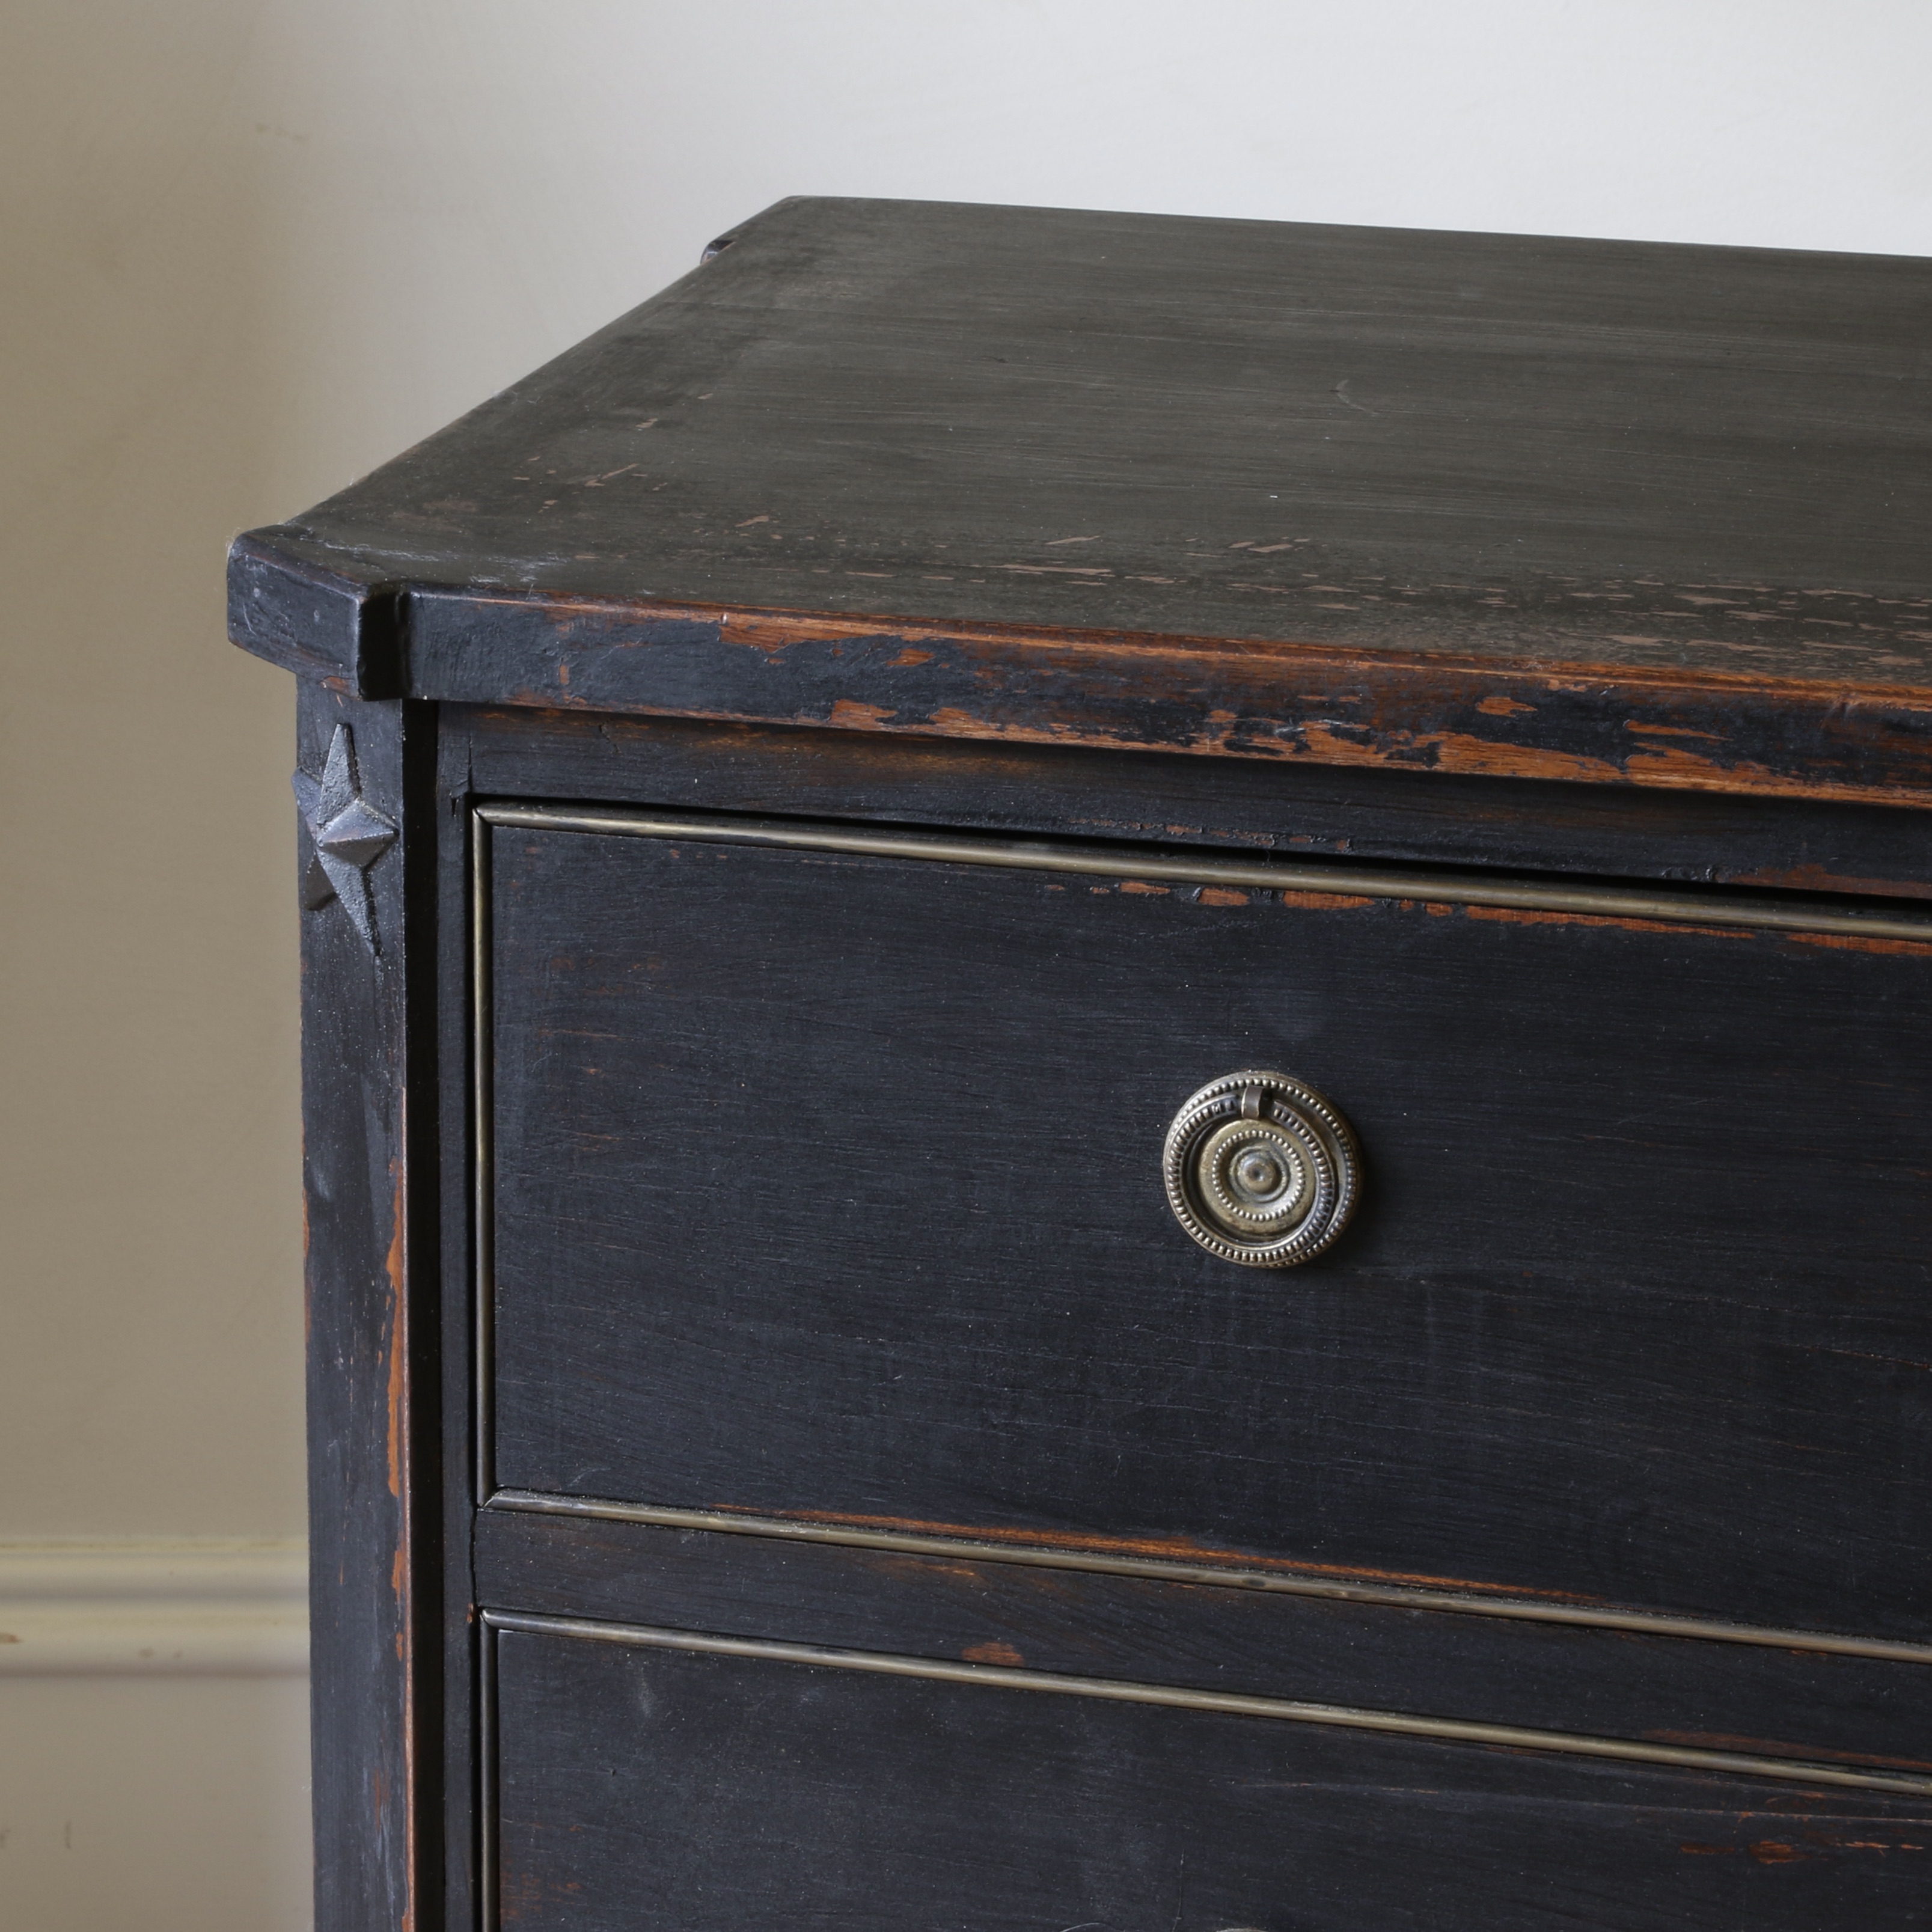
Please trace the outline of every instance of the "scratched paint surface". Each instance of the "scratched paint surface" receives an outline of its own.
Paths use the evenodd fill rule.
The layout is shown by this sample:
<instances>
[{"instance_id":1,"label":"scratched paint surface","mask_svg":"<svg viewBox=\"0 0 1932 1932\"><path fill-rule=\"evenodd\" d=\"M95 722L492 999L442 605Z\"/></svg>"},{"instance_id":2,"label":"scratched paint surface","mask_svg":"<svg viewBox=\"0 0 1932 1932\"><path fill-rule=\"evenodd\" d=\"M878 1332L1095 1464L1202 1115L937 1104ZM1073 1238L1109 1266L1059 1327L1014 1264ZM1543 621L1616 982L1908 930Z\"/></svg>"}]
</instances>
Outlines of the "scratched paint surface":
<instances>
[{"instance_id":1,"label":"scratched paint surface","mask_svg":"<svg viewBox=\"0 0 1932 1932\"><path fill-rule=\"evenodd\" d=\"M1922 348L1932 266L1910 260L808 200L768 211L705 268L303 518L243 539L231 568L231 632L247 647L357 692L748 720L1681 788L1932 802L1932 383Z\"/></svg>"},{"instance_id":2,"label":"scratched paint surface","mask_svg":"<svg viewBox=\"0 0 1932 1932\"><path fill-rule=\"evenodd\" d=\"M1923 685L1932 656L1932 591L1921 538L1932 511L1932 382L1922 346L1932 264L1891 259L882 202L798 200L748 223L730 251L587 343L290 527L316 549L406 581L907 616L1574 658Z\"/></svg>"},{"instance_id":3,"label":"scratched paint surface","mask_svg":"<svg viewBox=\"0 0 1932 1932\"><path fill-rule=\"evenodd\" d=\"M1925 1298L1932 1235L1925 956L1714 928L1216 890L506 830L496 859L498 1480L509 1486L1186 1557L1227 1552L1304 1566L1912 1637L1924 1628L1916 1498L1932 1468L1932 1346ZM1157 1174L1167 1120L1201 1082L1244 1065L1279 1066L1331 1095L1361 1135L1370 1177L1359 1226L1322 1261L1287 1273L1234 1268L1195 1249L1168 1217Z\"/></svg>"},{"instance_id":4,"label":"scratched paint surface","mask_svg":"<svg viewBox=\"0 0 1932 1932\"><path fill-rule=\"evenodd\" d=\"M771 1640L1395 1711L1533 1728L1924 1774L1922 1664L1821 1654L1778 1646L1630 1638L1625 1632L1568 1622L1419 1611L1402 1592L1377 1599L1184 1582L1082 1566L984 1560L966 1548L926 1556L754 1534L686 1534L635 1522L497 1508L478 1515L475 1544L477 1600L494 1608L706 1631L753 1633Z\"/></svg>"},{"instance_id":5,"label":"scratched paint surface","mask_svg":"<svg viewBox=\"0 0 1932 1932\"><path fill-rule=\"evenodd\" d=\"M307 1253L312 1725L317 1844L316 1916L319 1926L416 1928L425 1875L422 1822L435 1804L436 1772L421 1747L422 1640L422 1533L417 1516L423 1478L411 1446L422 1383L410 1373L410 1299L425 1289L410 1235L412 1187L404 1098L407 1026L398 961L404 929L401 839L369 878L383 952L373 953L338 904L328 903L303 917L302 1036ZM298 718L302 768L319 771L339 726L350 729L362 794L394 823L404 822L403 724L395 708L357 705L304 685Z\"/></svg>"},{"instance_id":6,"label":"scratched paint surface","mask_svg":"<svg viewBox=\"0 0 1932 1932\"><path fill-rule=\"evenodd\" d=\"M1932 1820L1922 1803L1329 1732L1300 1724L1100 1703L1080 1697L876 1677L790 1664L638 1650L544 1635L508 1634L501 1639L503 1922L531 1932L716 1932L822 1924L865 1932L958 1925L982 1932L1359 1932L1364 1926L1401 1932L1700 1932L1714 1926L1906 1928L1923 1912Z\"/></svg>"}]
</instances>

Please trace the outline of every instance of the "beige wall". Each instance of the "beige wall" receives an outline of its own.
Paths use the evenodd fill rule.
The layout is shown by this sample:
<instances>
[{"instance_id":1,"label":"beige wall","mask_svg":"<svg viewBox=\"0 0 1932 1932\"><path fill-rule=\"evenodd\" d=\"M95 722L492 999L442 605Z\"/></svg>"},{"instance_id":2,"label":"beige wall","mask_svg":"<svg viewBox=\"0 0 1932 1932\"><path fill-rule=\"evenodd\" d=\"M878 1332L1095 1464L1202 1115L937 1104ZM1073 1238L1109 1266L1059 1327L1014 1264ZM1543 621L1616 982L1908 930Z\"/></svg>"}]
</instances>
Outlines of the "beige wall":
<instances>
[{"instance_id":1,"label":"beige wall","mask_svg":"<svg viewBox=\"0 0 1932 1932\"><path fill-rule=\"evenodd\" d=\"M289 682L222 643L220 558L235 529L294 512L682 272L710 235L785 193L878 194L1932 253L1931 14L1916 0L1607 0L1598 6L1276 0L0 0L0 776L4 788L0 1257L0 1539L297 1538L302 1522ZM186 1924L263 1932L302 1923L300 1722L289 1677L94 1680L0 1678L0 1921L18 1932ZM92 1821L56 1852L54 1813Z\"/></svg>"}]
</instances>

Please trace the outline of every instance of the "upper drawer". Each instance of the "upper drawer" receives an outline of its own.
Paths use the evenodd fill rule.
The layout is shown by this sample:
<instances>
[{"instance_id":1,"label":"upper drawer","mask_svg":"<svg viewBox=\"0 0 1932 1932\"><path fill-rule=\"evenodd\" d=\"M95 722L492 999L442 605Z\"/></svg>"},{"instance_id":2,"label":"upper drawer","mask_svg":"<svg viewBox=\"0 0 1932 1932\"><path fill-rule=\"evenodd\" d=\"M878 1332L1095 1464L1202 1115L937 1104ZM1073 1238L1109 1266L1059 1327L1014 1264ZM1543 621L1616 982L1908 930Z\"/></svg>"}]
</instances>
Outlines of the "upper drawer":
<instances>
[{"instance_id":1,"label":"upper drawer","mask_svg":"<svg viewBox=\"0 0 1932 1932\"><path fill-rule=\"evenodd\" d=\"M1926 1634L1922 1506L1932 1454L1932 946L1539 911L1222 888L1055 871L518 825L497 829L488 854L485 1207L494 1238L494 1364L485 1369L496 1483L518 1489L1190 1556L1205 1552L1911 1639ZM1279 1067L1328 1094L1360 1136L1367 1180L1354 1226L1324 1256L1289 1270L1235 1266L1191 1241L1163 1198L1161 1147L1174 1110L1203 1082L1246 1066Z\"/></svg>"}]
</instances>

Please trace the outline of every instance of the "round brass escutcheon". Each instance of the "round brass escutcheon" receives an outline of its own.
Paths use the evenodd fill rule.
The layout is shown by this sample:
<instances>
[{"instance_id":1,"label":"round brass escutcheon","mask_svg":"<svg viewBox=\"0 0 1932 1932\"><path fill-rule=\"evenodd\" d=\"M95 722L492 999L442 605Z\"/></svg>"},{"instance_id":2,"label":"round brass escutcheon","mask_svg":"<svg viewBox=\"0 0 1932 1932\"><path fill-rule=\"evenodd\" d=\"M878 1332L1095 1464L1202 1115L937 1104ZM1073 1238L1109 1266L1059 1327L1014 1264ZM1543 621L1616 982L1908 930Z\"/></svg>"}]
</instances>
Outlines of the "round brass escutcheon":
<instances>
[{"instance_id":1,"label":"round brass escutcheon","mask_svg":"<svg viewBox=\"0 0 1932 1932\"><path fill-rule=\"evenodd\" d=\"M1352 1130L1340 1111L1316 1090L1283 1074L1254 1069L1226 1076L1200 1088L1181 1108L1168 1131L1162 1172L1169 1204L1182 1226L1198 1244L1222 1258L1250 1266L1293 1266L1322 1252L1339 1236L1354 1211L1360 1192L1360 1153Z\"/></svg>"}]
</instances>

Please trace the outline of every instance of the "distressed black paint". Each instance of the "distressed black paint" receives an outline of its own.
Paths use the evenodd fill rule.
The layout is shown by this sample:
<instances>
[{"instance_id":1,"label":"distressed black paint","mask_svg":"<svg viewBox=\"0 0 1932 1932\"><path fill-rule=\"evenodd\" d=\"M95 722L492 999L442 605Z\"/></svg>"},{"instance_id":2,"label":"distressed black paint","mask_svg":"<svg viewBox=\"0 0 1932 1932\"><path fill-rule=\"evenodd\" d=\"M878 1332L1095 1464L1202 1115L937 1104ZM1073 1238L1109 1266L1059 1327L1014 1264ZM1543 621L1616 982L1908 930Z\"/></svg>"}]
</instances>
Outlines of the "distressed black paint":
<instances>
[{"instance_id":1,"label":"distressed black paint","mask_svg":"<svg viewBox=\"0 0 1932 1932\"><path fill-rule=\"evenodd\" d=\"M1852 1924L1904 1932L1922 1906L1932 1814L1922 1803L1341 1733L1280 1721L1102 1704L1072 1696L876 1678L777 1662L674 1654L511 1632L500 1643L504 1921L539 1932L757 1932L812 1924L865 1932L963 1924L988 1932L1220 1932L1253 1927L1310 1932L1697 1932L1745 1924L1831 1932Z\"/></svg>"},{"instance_id":2,"label":"distressed black paint","mask_svg":"<svg viewBox=\"0 0 1932 1932\"><path fill-rule=\"evenodd\" d=\"M1429 773L954 741L506 708L450 712L460 783L482 794L717 808L751 812L1189 843L1279 854L1768 888L1840 895L1932 898L1932 840L1924 814L1901 808L1572 785L1528 779L1464 776L1444 784Z\"/></svg>"},{"instance_id":3,"label":"distressed black paint","mask_svg":"<svg viewBox=\"0 0 1932 1932\"><path fill-rule=\"evenodd\" d=\"M1042 1567L962 1554L922 1556L496 1508L477 1519L478 1600L494 1609L634 1622L669 1628L1396 1711L1558 1731L1924 1772L1932 1661L1913 1664L1750 1644L1706 1640Z\"/></svg>"},{"instance_id":4,"label":"distressed black paint","mask_svg":"<svg viewBox=\"0 0 1932 1932\"><path fill-rule=\"evenodd\" d=\"M1255 892L508 827L494 835L496 1479L507 1486L660 1503L1184 1546L1778 1623L1916 1637L1927 1617L1917 1503L1932 1471L1932 1196L1911 1177L1932 1168L1931 946L1874 952L1724 929ZM1326 1093L1352 1120L1370 1170L1364 1206L1338 1246L1293 1271L1240 1269L1198 1250L1172 1220L1158 1178L1168 1120L1201 1082L1245 1066L1280 1068Z\"/></svg>"},{"instance_id":5,"label":"distressed black paint","mask_svg":"<svg viewBox=\"0 0 1932 1932\"><path fill-rule=\"evenodd\" d=\"M362 796L403 830L367 874L384 950L374 953L336 900L302 910L312 1700L316 1921L328 1932L433 1932L440 1924L440 1634L435 1321L435 1078L424 976L434 948L416 902L429 872L434 830L424 824L421 765L434 724L419 708L360 703L304 686L299 716L298 761L320 772L338 727L350 730Z\"/></svg>"},{"instance_id":6,"label":"distressed black paint","mask_svg":"<svg viewBox=\"0 0 1932 1932\"><path fill-rule=\"evenodd\" d=\"M796 200L768 211L710 266L298 523L254 533L236 556L237 640L367 692L1212 752L1222 754L1805 796L1932 799L1932 587L1923 560L1932 406L1920 347L1932 271L1918 260L873 202Z\"/></svg>"}]
</instances>

